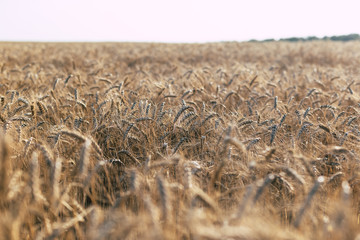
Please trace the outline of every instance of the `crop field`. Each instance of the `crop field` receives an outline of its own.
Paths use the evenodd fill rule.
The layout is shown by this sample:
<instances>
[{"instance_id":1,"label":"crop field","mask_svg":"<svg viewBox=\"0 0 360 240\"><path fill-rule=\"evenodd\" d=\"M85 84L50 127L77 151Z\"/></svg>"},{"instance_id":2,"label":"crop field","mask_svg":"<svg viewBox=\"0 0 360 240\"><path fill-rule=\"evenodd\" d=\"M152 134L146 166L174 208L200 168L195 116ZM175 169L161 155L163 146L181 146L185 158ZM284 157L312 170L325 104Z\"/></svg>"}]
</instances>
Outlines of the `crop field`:
<instances>
[{"instance_id":1,"label":"crop field","mask_svg":"<svg viewBox=\"0 0 360 240\"><path fill-rule=\"evenodd\" d=\"M360 239L360 42L293 42L181 44L119 43L0 43L0 239Z\"/></svg>"}]
</instances>

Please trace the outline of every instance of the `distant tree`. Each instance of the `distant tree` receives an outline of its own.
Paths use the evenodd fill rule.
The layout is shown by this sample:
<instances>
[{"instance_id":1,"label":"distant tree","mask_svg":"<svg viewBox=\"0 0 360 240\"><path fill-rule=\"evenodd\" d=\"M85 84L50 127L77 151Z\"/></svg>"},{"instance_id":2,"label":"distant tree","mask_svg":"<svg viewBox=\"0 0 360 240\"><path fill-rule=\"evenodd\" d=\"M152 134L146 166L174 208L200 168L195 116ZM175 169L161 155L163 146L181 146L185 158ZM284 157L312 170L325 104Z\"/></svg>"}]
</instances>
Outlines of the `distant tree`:
<instances>
[{"instance_id":1,"label":"distant tree","mask_svg":"<svg viewBox=\"0 0 360 240\"><path fill-rule=\"evenodd\" d=\"M314 41L318 40L331 41L342 41L344 42L349 41L353 41L360 40L360 35L358 34L353 33L353 34L344 35L334 36L328 37L330 36L324 36L323 38L319 38L315 36L310 36L306 38L293 37L289 38L282 38L277 41L281 41L291 42L308 41ZM270 38L272 39L267 39L260 41L253 39L249 41L251 42L272 42L277 40Z\"/></svg>"},{"instance_id":2,"label":"distant tree","mask_svg":"<svg viewBox=\"0 0 360 240\"><path fill-rule=\"evenodd\" d=\"M314 41L319 40L319 38L315 36L310 36L306 38L305 41Z\"/></svg>"},{"instance_id":3,"label":"distant tree","mask_svg":"<svg viewBox=\"0 0 360 240\"><path fill-rule=\"evenodd\" d=\"M334 36L330 37L330 40L335 41L348 41L359 40L360 38L359 34L348 34L350 35L346 35Z\"/></svg>"},{"instance_id":4,"label":"distant tree","mask_svg":"<svg viewBox=\"0 0 360 240\"><path fill-rule=\"evenodd\" d=\"M294 37L290 37L292 38L284 38L279 40L282 41L293 42L304 41L304 39L302 38Z\"/></svg>"}]
</instances>

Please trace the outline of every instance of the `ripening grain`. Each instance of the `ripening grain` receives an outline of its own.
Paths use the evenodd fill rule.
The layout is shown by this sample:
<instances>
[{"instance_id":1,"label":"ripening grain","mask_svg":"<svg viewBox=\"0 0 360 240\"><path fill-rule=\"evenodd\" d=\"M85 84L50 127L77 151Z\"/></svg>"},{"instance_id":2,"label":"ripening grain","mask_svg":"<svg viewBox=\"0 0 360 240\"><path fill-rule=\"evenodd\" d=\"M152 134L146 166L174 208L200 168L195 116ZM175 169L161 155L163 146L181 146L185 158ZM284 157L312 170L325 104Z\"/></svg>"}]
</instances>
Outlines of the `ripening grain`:
<instances>
[{"instance_id":1,"label":"ripening grain","mask_svg":"<svg viewBox=\"0 0 360 240\"><path fill-rule=\"evenodd\" d=\"M0 239L354 239L360 236L360 131L359 127L360 81L360 42L302 42L175 44L108 43L0 43Z\"/></svg>"}]
</instances>

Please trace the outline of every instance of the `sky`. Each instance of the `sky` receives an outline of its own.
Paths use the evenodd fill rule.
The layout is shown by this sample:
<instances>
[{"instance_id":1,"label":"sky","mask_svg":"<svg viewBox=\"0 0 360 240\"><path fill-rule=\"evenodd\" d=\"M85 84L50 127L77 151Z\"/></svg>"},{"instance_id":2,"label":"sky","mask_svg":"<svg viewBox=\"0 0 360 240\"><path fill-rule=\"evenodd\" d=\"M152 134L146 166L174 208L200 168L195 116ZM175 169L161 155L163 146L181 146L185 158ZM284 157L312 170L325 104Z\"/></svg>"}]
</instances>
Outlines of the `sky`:
<instances>
[{"instance_id":1,"label":"sky","mask_svg":"<svg viewBox=\"0 0 360 240\"><path fill-rule=\"evenodd\" d=\"M217 1L209 0L125 0L29 0L0 0L0 41L106 41L147 42L203 42L260 40L271 38L277 39L282 38L315 36L320 37L356 33L360 34L360 1L354 0L328 1L318 0L224 0Z\"/></svg>"}]
</instances>

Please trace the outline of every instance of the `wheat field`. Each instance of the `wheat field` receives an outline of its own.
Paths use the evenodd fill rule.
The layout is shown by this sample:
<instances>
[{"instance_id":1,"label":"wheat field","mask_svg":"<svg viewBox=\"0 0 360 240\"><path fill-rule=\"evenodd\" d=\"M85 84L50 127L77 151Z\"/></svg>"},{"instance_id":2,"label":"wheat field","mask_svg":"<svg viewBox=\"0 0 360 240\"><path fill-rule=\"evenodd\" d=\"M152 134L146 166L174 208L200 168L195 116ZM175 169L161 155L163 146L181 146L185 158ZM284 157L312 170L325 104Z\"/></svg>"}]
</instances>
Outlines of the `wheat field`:
<instances>
[{"instance_id":1,"label":"wheat field","mask_svg":"<svg viewBox=\"0 0 360 240\"><path fill-rule=\"evenodd\" d=\"M293 43L281 42L255 43L163 44L139 43L0 43L0 239L360 239L360 125L360 42L343 43L326 41Z\"/></svg>"}]
</instances>

